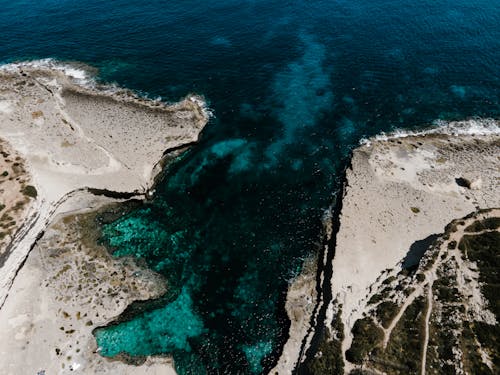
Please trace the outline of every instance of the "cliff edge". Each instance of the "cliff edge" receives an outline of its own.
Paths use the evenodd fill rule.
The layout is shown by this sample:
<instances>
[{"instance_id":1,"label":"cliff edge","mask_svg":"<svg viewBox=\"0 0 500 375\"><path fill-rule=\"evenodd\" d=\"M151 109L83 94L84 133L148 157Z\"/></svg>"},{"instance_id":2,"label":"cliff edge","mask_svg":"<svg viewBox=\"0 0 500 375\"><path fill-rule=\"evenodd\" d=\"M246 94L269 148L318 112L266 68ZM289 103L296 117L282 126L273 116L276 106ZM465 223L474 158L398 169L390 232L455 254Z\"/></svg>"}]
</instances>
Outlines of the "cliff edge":
<instances>
[{"instance_id":1,"label":"cliff edge","mask_svg":"<svg viewBox=\"0 0 500 375\"><path fill-rule=\"evenodd\" d=\"M490 325L493 333L499 328L495 316L496 302L489 301L481 280L480 260L471 257L459 250L464 228L478 221L496 222L500 205L500 172L498 122L487 120L488 132L464 131L478 124L476 120L451 124L446 129L419 134L372 139L354 150L350 166L347 170L341 209L337 219L334 255L331 264L332 277L322 287L331 288L332 298L326 309L326 333L308 362L299 372L320 374L333 369L339 373L433 373L446 364L457 373L473 373L481 366L493 373L498 372L497 355L482 340L499 340L483 337L471 327L480 324ZM498 226L490 228L493 243L488 246L487 263L497 258L498 244ZM443 315L449 316L453 310L457 319L469 322L471 326L447 326ZM470 333L468 343L458 343L461 332ZM449 302L449 295L455 296L455 301ZM461 223L461 230L456 229L456 222ZM455 227L455 232L450 233L449 226ZM469 253L480 251L475 246Z\"/></svg>"}]
</instances>

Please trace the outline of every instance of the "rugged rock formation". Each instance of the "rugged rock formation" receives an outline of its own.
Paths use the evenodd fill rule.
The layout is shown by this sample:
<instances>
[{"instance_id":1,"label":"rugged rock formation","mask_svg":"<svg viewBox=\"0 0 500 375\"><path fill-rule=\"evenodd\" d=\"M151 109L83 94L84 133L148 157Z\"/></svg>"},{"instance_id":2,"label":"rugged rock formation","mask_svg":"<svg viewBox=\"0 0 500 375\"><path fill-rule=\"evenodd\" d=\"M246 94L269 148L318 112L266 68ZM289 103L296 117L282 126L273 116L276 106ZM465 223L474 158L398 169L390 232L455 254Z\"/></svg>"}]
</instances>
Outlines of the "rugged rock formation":
<instances>
[{"instance_id":1,"label":"rugged rock formation","mask_svg":"<svg viewBox=\"0 0 500 375\"><path fill-rule=\"evenodd\" d=\"M355 150L347 173L341 210L338 219L338 231L335 236L335 253L331 267L332 278L323 284L323 288L331 288L332 298L327 309L326 334L316 336L319 341L310 355L307 366L300 367L299 372L320 374L326 371L381 373L434 373L439 366L450 365L453 373L476 373L478 368L496 373L495 351L488 348L498 337L480 337L487 324L493 331L498 330L495 315L495 302L489 302L478 274L473 274L475 259L469 259L456 245L463 241L458 232L441 234L448 223L481 209L500 207L499 161L500 137L494 132L488 135L425 134L371 141ZM498 216L498 210L478 213L477 219L482 220L488 215ZM491 247L491 252L484 256L491 263L496 255Z\"/></svg>"},{"instance_id":2,"label":"rugged rock formation","mask_svg":"<svg viewBox=\"0 0 500 375\"><path fill-rule=\"evenodd\" d=\"M164 283L158 276L129 260L115 260L95 242L95 211L104 205L130 198L144 199L149 194L166 155L171 155L197 141L208 118L202 99L193 96L170 106L154 101L142 99L127 91L114 87L100 87L95 83L83 87L60 66L42 67L31 64L20 64L0 68L0 176L0 218L3 236L0 240L0 322L5 338L0 344L0 373L5 374L34 373L44 370L48 373L70 372L78 369L87 373L113 372L136 374L174 373L169 358L145 358L146 366L137 367L111 362L95 354L97 349L91 330L113 320L133 301L153 298L163 293Z\"/></svg>"},{"instance_id":3,"label":"rugged rock formation","mask_svg":"<svg viewBox=\"0 0 500 375\"><path fill-rule=\"evenodd\" d=\"M36 239L48 224L62 202L71 199L75 201L73 209L84 207L77 201L90 190L125 193L129 196L144 196L152 185L164 152L194 143L207 122L208 117L200 98L190 97L179 103L167 106L161 103L141 99L130 92L115 87L81 86L61 68L35 66L31 64L8 65L0 69L0 137L14 149L24 161L23 167L30 176L38 196L17 222L16 234L9 245L3 248L0 278L0 307L4 302L14 276ZM4 189L3 196L9 193Z\"/></svg>"}]
</instances>

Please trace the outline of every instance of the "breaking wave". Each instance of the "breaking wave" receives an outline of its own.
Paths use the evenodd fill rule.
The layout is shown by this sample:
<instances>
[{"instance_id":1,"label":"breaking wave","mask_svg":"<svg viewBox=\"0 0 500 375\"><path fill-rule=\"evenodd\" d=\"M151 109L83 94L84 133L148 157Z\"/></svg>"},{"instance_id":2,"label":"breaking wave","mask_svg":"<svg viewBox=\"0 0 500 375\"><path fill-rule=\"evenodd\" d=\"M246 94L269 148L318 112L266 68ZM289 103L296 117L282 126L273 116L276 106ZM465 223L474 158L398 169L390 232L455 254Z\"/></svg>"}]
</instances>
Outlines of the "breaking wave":
<instances>
[{"instance_id":1,"label":"breaking wave","mask_svg":"<svg viewBox=\"0 0 500 375\"><path fill-rule=\"evenodd\" d=\"M429 128L418 130L411 130L397 129L392 132L388 133L383 132L375 136L368 139L364 138L360 140L360 144L365 144L369 145L372 141L381 141L412 136L419 136L431 134L447 134L452 136L471 135L485 135L500 134L500 121L489 118L483 119L471 119L460 121L450 121L436 120Z\"/></svg>"},{"instance_id":2,"label":"breaking wave","mask_svg":"<svg viewBox=\"0 0 500 375\"><path fill-rule=\"evenodd\" d=\"M83 63L71 62L63 62L50 58L36 60L8 63L0 66L0 71L19 71L27 68L31 69L52 70L62 72L74 82L80 85L94 87L96 82L95 77L97 70Z\"/></svg>"},{"instance_id":3,"label":"breaking wave","mask_svg":"<svg viewBox=\"0 0 500 375\"><path fill-rule=\"evenodd\" d=\"M152 99L141 93L121 87L115 83L102 83L97 80L99 69L81 62L65 62L50 58L16 62L0 65L0 71L13 72L18 72L24 69L47 71L47 70L61 72L73 83L81 87L108 94L118 96L134 96L140 99L145 99L164 104L175 104L163 101L162 97L158 97ZM199 106L207 118L211 118L215 117L214 112L207 104L203 96L195 94L190 94L184 97Z\"/></svg>"}]
</instances>

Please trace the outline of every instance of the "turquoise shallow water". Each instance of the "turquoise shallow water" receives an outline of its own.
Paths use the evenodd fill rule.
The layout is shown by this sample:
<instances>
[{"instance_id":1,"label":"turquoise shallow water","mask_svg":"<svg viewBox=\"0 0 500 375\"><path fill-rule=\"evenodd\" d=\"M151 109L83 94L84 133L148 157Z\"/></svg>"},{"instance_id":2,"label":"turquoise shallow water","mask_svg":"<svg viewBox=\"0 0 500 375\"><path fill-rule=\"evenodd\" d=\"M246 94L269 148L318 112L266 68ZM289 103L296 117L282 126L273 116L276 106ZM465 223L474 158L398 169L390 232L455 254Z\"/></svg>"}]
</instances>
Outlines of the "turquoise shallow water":
<instances>
[{"instance_id":1,"label":"turquoise shallow water","mask_svg":"<svg viewBox=\"0 0 500 375\"><path fill-rule=\"evenodd\" d=\"M148 96L176 100L190 92L204 94L215 114L198 145L180 158L166 173L154 200L103 228L104 239L118 256L132 255L144 259L150 267L166 276L170 290L160 302L127 321L95 333L103 355L113 355L123 351L133 355L172 353L179 374L258 373L273 365L289 326L282 305L288 283L300 270L302 260L314 252L321 233L321 216L338 188L337 179L350 149L362 138L395 127L410 128L439 119L459 119L471 116L498 116L500 88L500 8L496 0L369 1L365 0L297 1L282 2L221 0L212 2L115 0L108 2L97 1L53 0L0 2L1 62L51 57L65 61L81 61L99 68L98 78L107 82L116 82Z\"/></svg>"}]
</instances>

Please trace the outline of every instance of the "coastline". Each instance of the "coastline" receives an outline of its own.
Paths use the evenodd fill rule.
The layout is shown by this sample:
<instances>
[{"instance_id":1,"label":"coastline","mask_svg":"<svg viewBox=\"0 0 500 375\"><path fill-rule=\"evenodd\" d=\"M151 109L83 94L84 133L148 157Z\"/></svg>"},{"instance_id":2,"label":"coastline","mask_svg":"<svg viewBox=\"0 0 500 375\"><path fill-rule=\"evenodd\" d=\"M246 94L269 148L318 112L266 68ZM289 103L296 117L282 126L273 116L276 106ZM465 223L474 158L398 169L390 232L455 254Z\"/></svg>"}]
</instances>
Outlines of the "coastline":
<instances>
[{"instance_id":1,"label":"coastline","mask_svg":"<svg viewBox=\"0 0 500 375\"><path fill-rule=\"evenodd\" d=\"M344 178L343 188L337 202L338 210L331 206L328 222L330 240L325 243L324 259L320 262L314 284L320 283L321 295L316 297L314 314L306 323L292 321L288 339L277 365L269 374L274 374L277 369L287 372L310 373L312 361L322 356L318 345L324 349L331 345L339 345L335 352L346 365L345 374L355 368L345 360L345 353L352 341L352 329L355 322L366 313L368 300L374 284L387 268L400 269L402 262L413 243L434 233L440 233L451 220L464 216L482 207L500 205L498 199L499 187L494 178L498 164L493 152L500 142L500 124L494 119L472 119L447 123L438 122L432 127L417 131L398 131L361 140L359 146L353 150ZM482 158L476 164L467 153L470 144L476 145L476 153L483 153L477 142L489 143L489 159L486 164ZM465 178L473 185L469 188L460 187L454 179ZM288 298L293 300L295 287L293 282L289 287ZM422 205L423 198L430 199L425 208L413 207ZM324 323L318 316L320 310L327 314ZM388 213L385 218L390 221L380 223L380 214ZM447 152L454 160L445 161L443 156ZM465 206L450 209L452 204ZM287 310L289 317L292 309L287 305ZM422 184L418 179L429 180ZM401 225L407 229L401 233ZM309 332L311 322L314 328ZM411 225L412 220L420 221ZM321 345L323 341L331 343Z\"/></svg>"},{"instance_id":2,"label":"coastline","mask_svg":"<svg viewBox=\"0 0 500 375\"><path fill-rule=\"evenodd\" d=\"M43 317L62 312L51 310L60 304L64 284L54 290L52 282L42 285L42 280L46 279L47 264L36 260L69 234L65 221L89 211L94 211L107 204L132 198L144 200L153 194L155 179L161 171L165 160L197 142L210 116L201 97L190 96L180 102L169 105L141 98L129 91L115 87L90 84L86 72L53 62L44 61L40 63L21 63L0 67L0 132L3 142L18 153L24 169L20 181L33 187L34 195L16 220L15 233L3 254L0 281L0 314L4 332L14 330L11 336L19 344L19 331L30 343L43 339L38 345L45 346L62 338L40 325ZM53 354L25 344L16 352L14 343L6 341L0 351L11 363L2 363L4 373L16 373L27 368L22 360L13 360L19 355L26 356L26 349L37 353L32 363L33 371L40 371L36 364L59 372L61 363ZM112 320L133 300L153 298L154 292L140 291L126 297L124 305L104 308L102 314ZM150 374L163 369L166 362L172 368L169 359L147 359L149 365L140 370ZM79 339L95 343L91 330L95 323L80 328L83 336ZM81 245L78 251L70 251L72 257L80 257ZM95 372L105 371L106 365L101 365L102 369L89 367ZM89 355L92 344L80 351ZM94 354L94 361L108 363ZM35 302L41 295L45 296L43 301ZM40 306L44 310L33 314ZM24 328L38 326L40 330ZM20 190L15 185L11 190ZM67 243L76 243L74 238ZM75 328L79 322L73 321ZM13 323L22 320L22 324Z\"/></svg>"},{"instance_id":3,"label":"coastline","mask_svg":"<svg viewBox=\"0 0 500 375\"><path fill-rule=\"evenodd\" d=\"M290 326L287 339L280 354L278 361L274 367L267 373L272 374L283 374L290 373L304 357L304 340L312 328L311 323L317 302L318 295L317 290L317 282L316 278L317 272L317 257L304 260L302 271L289 285L285 305L285 309L290 322Z\"/></svg>"},{"instance_id":4,"label":"coastline","mask_svg":"<svg viewBox=\"0 0 500 375\"><path fill-rule=\"evenodd\" d=\"M159 170L159 164L167 151L187 147L196 141L208 118L198 98L192 97L168 107L136 97L124 90L103 92L87 87L80 87L59 71L26 69L18 72L0 72L16 87L14 96L0 100L1 131L21 155L27 167L26 177L37 189L37 196L30 204L11 247L17 250L6 259L8 277L1 280L3 284L0 317L10 325L18 311L29 306L18 301L25 288L37 288L37 283L43 276L35 271L43 266L33 258L55 244L49 242L69 231L60 227L65 220L123 198L148 198ZM469 133L470 122L459 122L449 128L463 130L448 133L436 131L376 138L367 141L354 151L346 179L336 251L333 264L332 292L335 298L328 306L327 326L334 327L334 319L341 319L344 325L342 348L344 354L352 342L352 326L364 314L372 287L387 267L397 269L413 243L437 233L450 221L479 209L498 205L498 184L494 183L496 162L490 149L498 149L498 133L491 132L490 125L499 126L494 120L484 120L487 124L485 133ZM292 322L289 337L275 371L285 373L303 360L299 352L307 349L309 326L315 305L316 272L305 272L289 287L286 309ZM160 117L193 125L190 129L180 131L183 126L164 129L154 126L140 136L130 127L124 137L125 149L112 139L120 138L124 119L136 121L144 109L146 113L145 124ZM154 298L156 292L151 291L124 297L124 305L106 308L103 314L106 318L94 326L104 325L118 315L133 300ZM168 358L146 358L146 366L140 370L131 370L124 367L122 371L163 371L163 365L173 365ZM106 135L92 126L101 123L101 116L112 118L116 115L121 126L110 126ZM28 97L38 98L32 103L22 102L22 107L15 102L16 95L23 95L23 86L34 91ZM99 358L99 366L91 369L96 372L108 371L107 362ZM153 135L173 130L160 141L149 143ZM91 337L82 356L96 351ZM45 140L36 129L43 129L44 136L52 126L54 133ZM72 311L72 327L78 327L77 311ZM360 236L358 224L364 225L368 232ZM91 330L81 326L84 335L88 340ZM17 292L7 299L11 283ZM32 316L24 313L23 324L27 325ZM126 159L131 151L142 158ZM404 241L394 240L406 229ZM469 187L460 186L459 179L469 182ZM486 162L482 154L485 149L489 149ZM40 332L26 338L39 339ZM490 175L484 173L485 167L494 172ZM36 255L26 259L32 249ZM357 250L352 252L353 239ZM41 293L48 299L56 297ZM365 253L369 247L374 253ZM77 154L68 149L78 149ZM98 191L105 196L95 196ZM2 354L14 349L4 349Z\"/></svg>"},{"instance_id":5,"label":"coastline","mask_svg":"<svg viewBox=\"0 0 500 375\"><path fill-rule=\"evenodd\" d=\"M480 119L451 123L440 132L438 128L416 134L399 134L375 137L362 143L352 154L351 165L346 172L335 252L332 263L333 277L323 285L331 290L333 298L328 305L326 323L331 335L340 339L332 341L339 342L346 373L357 368L346 359L345 354L352 344L354 324L371 311L370 300L380 279L402 270L404 261L419 255L414 254L416 247L421 254L448 223L478 210L500 206L500 193L497 151L500 144L499 126L496 120L485 120L485 126L477 128ZM342 334L338 336L339 321L343 326Z\"/></svg>"}]
</instances>

